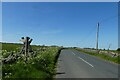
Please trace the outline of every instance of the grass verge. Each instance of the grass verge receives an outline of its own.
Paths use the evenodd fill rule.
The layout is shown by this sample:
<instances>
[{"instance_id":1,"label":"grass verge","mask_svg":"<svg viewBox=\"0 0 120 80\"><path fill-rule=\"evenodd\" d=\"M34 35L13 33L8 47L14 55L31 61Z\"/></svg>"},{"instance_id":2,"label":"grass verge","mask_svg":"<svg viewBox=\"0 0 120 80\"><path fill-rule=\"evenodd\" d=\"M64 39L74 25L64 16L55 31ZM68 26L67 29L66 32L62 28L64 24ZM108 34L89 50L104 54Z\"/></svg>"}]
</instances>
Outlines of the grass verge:
<instances>
[{"instance_id":1,"label":"grass verge","mask_svg":"<svg viewBox=\"0 0 120 80\"><path fill-rule=\"evenodd\" d=\"M60 47L48 47L46 50L41 52L42 51L38 52L37 56L31 59L28 59L30 60L26 63L25 64L24 60L20 59L14 63L10 64L3 64L2 69L2 76L3 74L2 78L5 79L27 79L25 78L33 79L48 80L52 80L53 78L54 73L55 75L55 68L58 57L60 53L61 49Z\"/></svg>"},{"instance_id":2,"label":"grass verge","mask_svg":"<svg viewBox=\"0 0 120 80\"><path fill-rule=\"evenodd\" d=\"M113 57L103 54L94 53L85 51L86 50L76 48L76 50L80 51L81 52L86 53L91 55L96 56L105 60L115 63L120 64L120 56L114 57Z\"/></svg>"}]
</instances>

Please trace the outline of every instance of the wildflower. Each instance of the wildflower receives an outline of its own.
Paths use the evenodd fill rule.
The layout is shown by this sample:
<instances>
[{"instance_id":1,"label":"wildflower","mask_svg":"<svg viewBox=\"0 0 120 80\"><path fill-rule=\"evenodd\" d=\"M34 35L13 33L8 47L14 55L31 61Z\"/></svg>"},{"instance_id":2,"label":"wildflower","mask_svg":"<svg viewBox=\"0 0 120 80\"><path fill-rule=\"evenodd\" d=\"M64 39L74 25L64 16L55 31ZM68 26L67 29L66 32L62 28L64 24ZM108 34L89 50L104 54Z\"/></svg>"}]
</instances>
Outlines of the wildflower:
<instances>
[{"instance_id":1,"label":"wildflower","mask_svg":"<svg viewBox=\"0 0 120 80\"><path fill-rule=\"evenodd\" d=\"M7 50L4 50L4 52L7 52Z\"/></svg>"},{"instance_id":2,"label":"wildflower","mask_svg":"<svg viewBox=\"0 0 120 80\"><path fill-rule=\"evenodd\" d=\"M7 75L7 73L4 74Z\"/></svg>"},{"instance_id":3,"label":"wildflower","mask_svg":"<svg viewBox=\"0 0 120 80\"><path fill-rule=\"evenodd\" d=\"M3 53L3 55L6 55L6 53Z\"/></svg>"},{"instance_id":4,"label":"wildflower","mask_svg":"<svg viewBox=\"0 0 120 80\"><path fill-rule=\"evenodd\" d=\"M33 61L32 64L35 64Z\"/></svg>"},{"instance_id":5,"label":"wildflower","mask_svg":"<svg viewBox=\"0 0 120 80\"><path fill-rule=\"evenodd\" d=\"M9 73L10 76L12 73Z\"/></svg>"},{"instance_id":6,"label":"wildflower","mask_svg":"<svg viewBox=\"0 0 120 80\"><path fill-rule=\"evenodd\" d=\"M20 57L17 58L20 59Z\"/></svg>"},{"instance_id":7,"label":"wildflower","mask_svg":"<svg viewBox=\"0 0 120 80\"><path fill-rule=\"evenodd\" d=\"M18 61L17 63L19 63Z\"/></svg>"},{"instance_id":8,"label":"wildflower","mask_svg":"<svg viewBox=\"0 0 120 80\"><path fill-rule=\"evenodd\" d=\"M6 76L5 77L5 78L9 78L9 75L8 75Z\"/></svg>"},{"instance_id":9,"label":"wildflower","mask_svg":"<svg viewBox=\"0 0 120 80\"><path fill-rule=\"evenodd\" d=\"M23 64L26 64L24 61Z\"/></svg>"}]
</instances>

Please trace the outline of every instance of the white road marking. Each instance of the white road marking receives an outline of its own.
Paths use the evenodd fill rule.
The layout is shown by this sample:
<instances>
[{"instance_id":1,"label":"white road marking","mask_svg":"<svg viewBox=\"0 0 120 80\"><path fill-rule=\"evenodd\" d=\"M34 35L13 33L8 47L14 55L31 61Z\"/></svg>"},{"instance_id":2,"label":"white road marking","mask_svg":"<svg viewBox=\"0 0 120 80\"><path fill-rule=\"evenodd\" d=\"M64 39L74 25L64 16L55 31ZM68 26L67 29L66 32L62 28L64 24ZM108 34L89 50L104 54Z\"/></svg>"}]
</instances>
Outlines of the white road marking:
<instances>
[{"instance_id":1,"label":"white road marking","mask_svg":"<svg viewBox=\"0 0 120 80\"><path fill-rule=\"evenodd\" d=\"M93 65L83 59L79 57L77 57L92 67L95 67Z\"/></svg>"},{"instance_id":2,"label":"white road marking","mask_svg":"<svg viewBox=\"0 0 120 80\"><path fill-rule=\"evenodd\" d=\"M76 54L72 52L74 56Z\"/></svg>"}]
</instances>

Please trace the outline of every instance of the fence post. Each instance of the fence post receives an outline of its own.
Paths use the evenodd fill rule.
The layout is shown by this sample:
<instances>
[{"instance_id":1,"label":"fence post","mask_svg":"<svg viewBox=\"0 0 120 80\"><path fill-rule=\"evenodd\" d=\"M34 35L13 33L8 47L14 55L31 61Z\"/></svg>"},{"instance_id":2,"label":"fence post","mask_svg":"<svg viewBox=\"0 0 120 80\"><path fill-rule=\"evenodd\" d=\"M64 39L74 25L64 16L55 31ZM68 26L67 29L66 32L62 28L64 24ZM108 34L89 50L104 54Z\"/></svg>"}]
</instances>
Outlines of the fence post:
<instances>
[{"instance_id":1,"label":"fence post","mask_svg":"<svg viewBox=\"0 0 120 80\"><path fill-rule=\"evenodd\" d=\"M28 48L29 44L29 39L31 38L27 37L26 36L25 43L25 62L27 62L28 52L29 52Z\"/></svg>"}]
</instances>

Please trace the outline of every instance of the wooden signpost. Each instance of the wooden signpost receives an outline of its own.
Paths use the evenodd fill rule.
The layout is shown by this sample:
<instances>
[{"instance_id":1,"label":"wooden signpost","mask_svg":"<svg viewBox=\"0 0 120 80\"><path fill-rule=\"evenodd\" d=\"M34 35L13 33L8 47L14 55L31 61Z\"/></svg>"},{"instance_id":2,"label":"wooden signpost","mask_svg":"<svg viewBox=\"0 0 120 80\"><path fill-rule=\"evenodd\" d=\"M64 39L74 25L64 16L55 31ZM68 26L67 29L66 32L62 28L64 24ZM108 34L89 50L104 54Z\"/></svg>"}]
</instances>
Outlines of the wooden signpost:
<instances>
[{"instance_id":1,"label":"wooden signpost","mask_svg":"<svg viewBox=\"0 0 120 80\"><path fill-rule=\"evenodd\" d=\"M6 63L8 63L16 61L20 56L21 58L23 54L24 55L25 61L26 62L27 62L29 55L33 55L29 53L32 52L33 52L31 47L30 44L31 43L33 39L28 38L30 37L24 37L26 38L22 37L20 41L23 42L23 46L20 52L15 54L12 53L6 58L1 62Z\"/></svg>"},{"instance_id":2,"label":"wooden signpost","mask_svg":"<svg viewBox=\"0 0 120 80\"><path fill-rule=\"evenodd\" d=\"M33 39L31 39L28 37L24 38L23 36L20 41L22 41L24 43L23 47L21 51L24 53L25 57L25 62L27 62L28 54L29 52L33 52L31 47L30 44L31 43Z\"/></svg>"}]
</instances>

